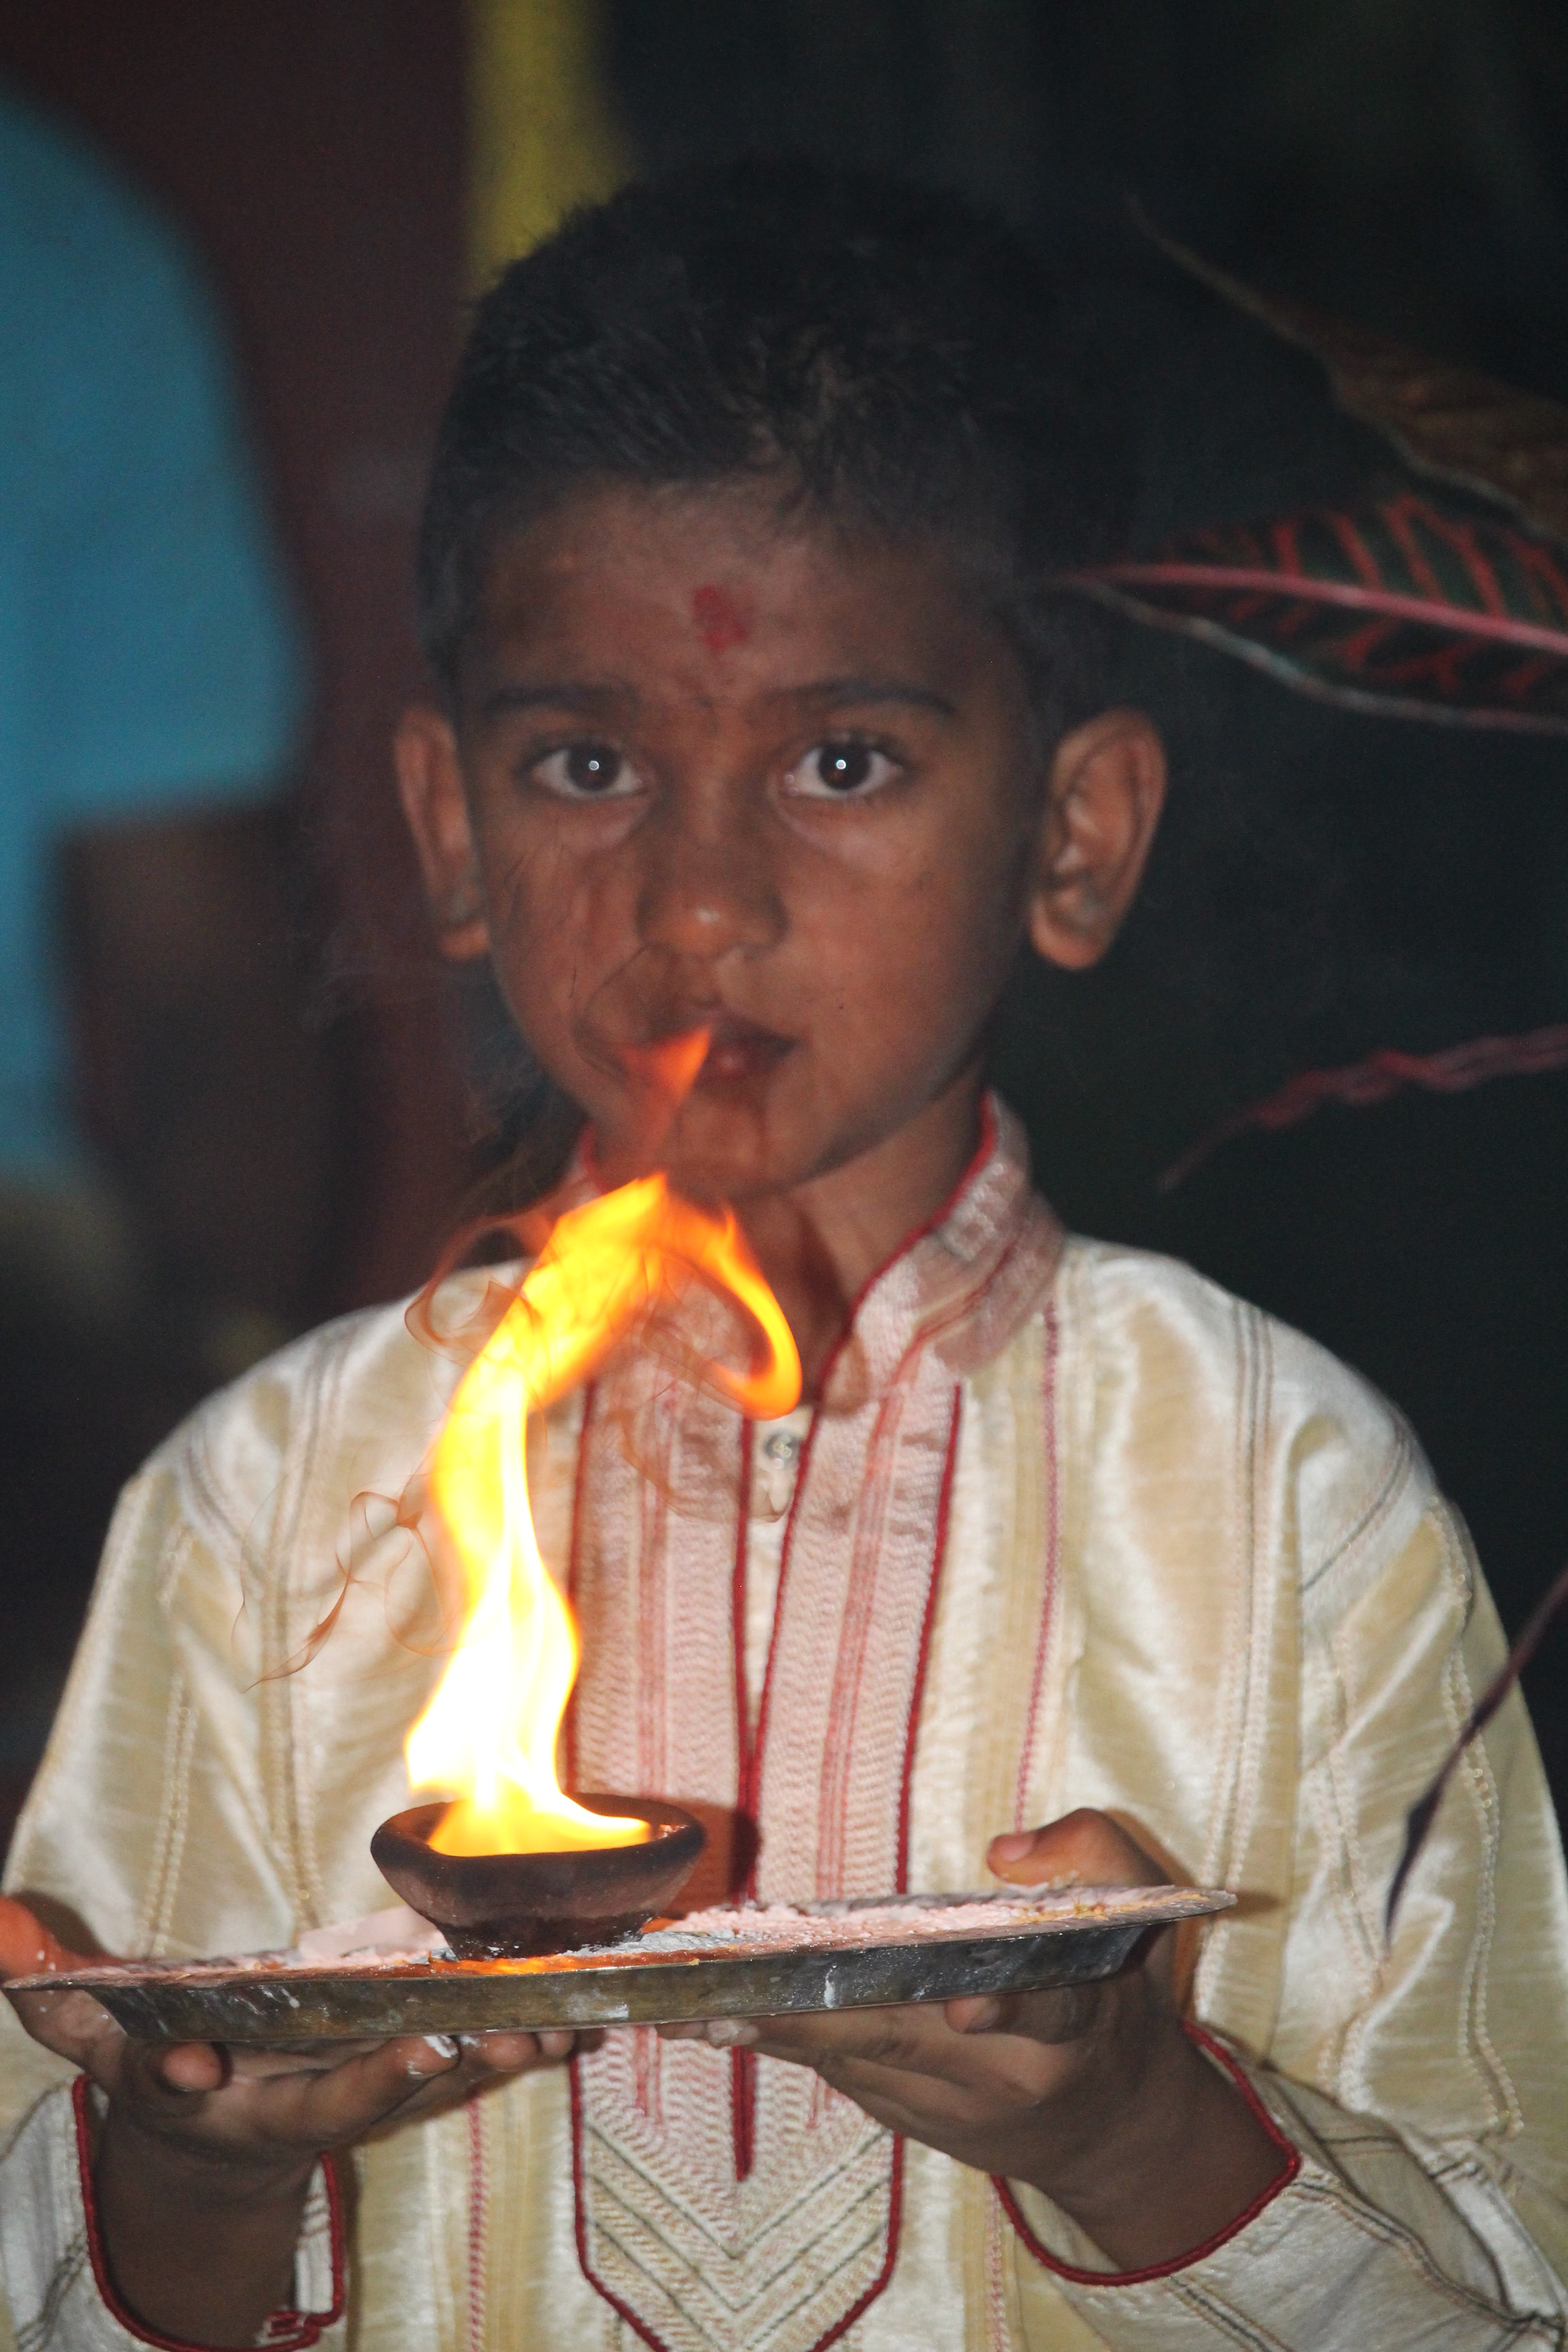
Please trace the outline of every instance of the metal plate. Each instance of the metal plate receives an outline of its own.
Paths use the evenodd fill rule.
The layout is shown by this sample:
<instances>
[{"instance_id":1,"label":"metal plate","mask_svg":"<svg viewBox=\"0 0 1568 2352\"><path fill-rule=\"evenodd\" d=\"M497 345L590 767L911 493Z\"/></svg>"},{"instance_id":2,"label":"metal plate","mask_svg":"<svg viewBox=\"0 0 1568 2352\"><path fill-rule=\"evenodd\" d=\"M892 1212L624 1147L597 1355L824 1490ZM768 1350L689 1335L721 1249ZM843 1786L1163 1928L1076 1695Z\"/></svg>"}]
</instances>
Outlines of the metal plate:
<instances>
[{"instance_id":1,"label":"metal plate","mask_svg":"<svg viewBox=\"0 0 1568 2352\"><path fill-rule=\"evenodd\" d=\"M1224 1892L1159 1887L1065 1894L1030 1906L1050 1924L1018 1926L1016 1909L1005 1926L978 1933L930 1932L879 1943L737 1945L735 1948L640 1949L635 1942L615 1951L513 1960L347 1960L312 1967L277 1955L226 1961L104 1964L73 1973L14 1980L6 1991L80 1990L93 1994L132 2035L152 2040L300 2043L354 2037L663 2022L879 2006L1057 1987L1111 1975L1149 1927L1229 1908L1235 1898Z\"/></svg>"}]
</instances>

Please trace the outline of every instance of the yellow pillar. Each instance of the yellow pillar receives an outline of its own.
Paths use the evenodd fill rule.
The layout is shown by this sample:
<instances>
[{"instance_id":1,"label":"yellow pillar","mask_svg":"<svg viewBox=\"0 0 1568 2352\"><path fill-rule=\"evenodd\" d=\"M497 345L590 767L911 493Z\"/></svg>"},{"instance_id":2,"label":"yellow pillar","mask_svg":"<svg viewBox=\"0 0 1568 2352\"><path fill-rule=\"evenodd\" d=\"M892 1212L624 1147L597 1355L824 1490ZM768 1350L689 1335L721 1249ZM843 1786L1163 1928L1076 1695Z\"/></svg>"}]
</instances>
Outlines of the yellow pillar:
<instances>
[{"instance_id":1,"label":"yellow pillar","mask_svg":"<svg viewBox=\"0 0 1568 2352\"><path fill-rule=\"evenodd\" d=\"M631 163L605 86L603 12L598 0L467 0L470 137L468 211L470 267L475 286L487 287L502 266L549 234L575 205L607 195L628 175Z\"/></svg>"}]
</instances>

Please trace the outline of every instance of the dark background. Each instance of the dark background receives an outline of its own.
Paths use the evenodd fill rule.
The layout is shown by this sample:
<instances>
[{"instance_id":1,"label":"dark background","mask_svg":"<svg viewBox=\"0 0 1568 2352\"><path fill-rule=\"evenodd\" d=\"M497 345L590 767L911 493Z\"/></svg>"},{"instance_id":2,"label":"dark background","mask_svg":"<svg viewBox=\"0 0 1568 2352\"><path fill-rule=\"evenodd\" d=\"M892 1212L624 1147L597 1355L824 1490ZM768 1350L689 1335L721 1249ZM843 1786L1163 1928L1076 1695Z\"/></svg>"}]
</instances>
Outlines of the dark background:
<instances>
[{"instance_id":1,"label":"dark background","mask_svg":"<svg viewBox=\"0 0 1568 2352\"><path fill-rule=\"evenodd\" d=\"M1563 745L1346 716L1294 698L1216 655L1130 632L1123 680L1170 728L1177 788L1145 903L1105 971L1076 984L1024 975L998 1046L999 1075L1030 1121L1044 1185L1075 1224L1184 1255L1359 1364L1408 1412L1473 1526L1506 1620L1516 1626L1568 1550L1568 1261L1558 1172L1568 1163L1568 1077L1497 1081L1459 1097L1418 1095L1230 1145L1169 1195L1157 1173L1223 1111L1301 1068L1568 1018L1568 764ZM1245 278L1563 399L1568 385L1568 8L1531 0L616 0L603 20L610 95L634 154L650 165L780 144L951 180L1006 210L1100 290L1083 297L1136 387L1144 458L1136 539L1223 513L1273 513L1354 482L1382 457L1332 417L1315 371L1179 280L1124 225L1130 190L1162 226ZM467 1102L456 1021L422 940L384 750L398 703L419 684L406 589L423 458L462 327L466 120L462 11L437 0L55 0L0 17L0 73L91 131L189 232L228 309L282 534L314 638L318 708L289 825L298 946L333 1098L320 1140L318 1243L286 1306L298 1326L416 1285L499 1142ZM105 1435L87 1479L46 1461L11 1578L28 1645L19 1691L32 1721L58 1677L113 1487L149 1435L145 1398ZM1558 1633L1531 1676L1531 1703L1560 1798L1568 1796L1567 1633ZM237 1235L229 1287L266 1287Z\"/></svg>"}]
</instances>

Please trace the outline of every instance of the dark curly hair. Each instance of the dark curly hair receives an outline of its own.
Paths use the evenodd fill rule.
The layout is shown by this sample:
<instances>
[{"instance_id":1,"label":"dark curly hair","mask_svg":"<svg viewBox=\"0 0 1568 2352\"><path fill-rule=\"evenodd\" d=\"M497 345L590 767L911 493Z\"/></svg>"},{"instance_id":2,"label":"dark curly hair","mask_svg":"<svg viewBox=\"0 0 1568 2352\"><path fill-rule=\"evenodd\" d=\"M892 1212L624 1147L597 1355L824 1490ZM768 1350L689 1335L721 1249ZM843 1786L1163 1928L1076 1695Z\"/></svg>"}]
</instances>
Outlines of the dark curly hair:
<instances>
[{"instance_id":1,"label":"dark curly hair","mask_svg":"<svg viewBox=\"0 0 1568 2352\"><path fill-rule=\"evenodd\" d=\"M826 514L879 533L931 535L958 555L1026 659L1040 717L1059 726L1091 703L1102 622L1080 600L1042 593L1050 577L1117 544L1130 498L1114 402L1079 351L1050 277L1022 240L954 194L797 160L770 159L676 173L574 214L556 235L507 269L480 303L438 436L420 541L418 583L423 643L439 682L451 698L496 541L575 489L598 481L691 486L750 476L777 485L781 507Z\"/></svg>"}]
</instances>

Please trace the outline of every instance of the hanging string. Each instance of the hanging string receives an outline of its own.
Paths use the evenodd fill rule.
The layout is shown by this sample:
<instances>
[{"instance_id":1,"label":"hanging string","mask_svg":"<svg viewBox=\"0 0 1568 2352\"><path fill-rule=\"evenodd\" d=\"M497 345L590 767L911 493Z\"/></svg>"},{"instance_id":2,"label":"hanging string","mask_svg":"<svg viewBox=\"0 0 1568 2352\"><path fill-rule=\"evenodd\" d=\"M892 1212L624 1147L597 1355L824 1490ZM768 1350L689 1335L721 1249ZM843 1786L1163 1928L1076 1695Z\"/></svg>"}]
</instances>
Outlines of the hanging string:
<instances>
[{"instance_id":1,"label":"hanging string","mask_svg":"<svg viewBox=\"0 0 1568 2352\"><path fill-rule=\"evenodd\" d=\"M1396 1913L1405 1886L1438 1811L1447 1783L1468 1748L1498 1710L1533 1656L1551 1623L1568 1600L1568 1569L1564 1568L1533 1612L1505 1663L1476 1705L1434 1780L1407 1815L1405 1846L1389 1890L1385 1910L1385 1943L1391 1939Z\"/></svg>"}]
</instances>

